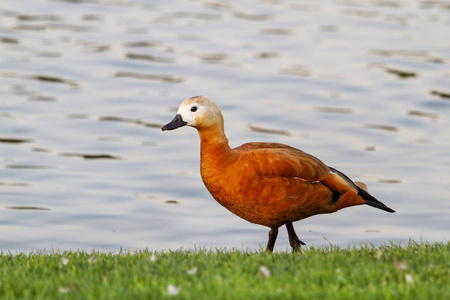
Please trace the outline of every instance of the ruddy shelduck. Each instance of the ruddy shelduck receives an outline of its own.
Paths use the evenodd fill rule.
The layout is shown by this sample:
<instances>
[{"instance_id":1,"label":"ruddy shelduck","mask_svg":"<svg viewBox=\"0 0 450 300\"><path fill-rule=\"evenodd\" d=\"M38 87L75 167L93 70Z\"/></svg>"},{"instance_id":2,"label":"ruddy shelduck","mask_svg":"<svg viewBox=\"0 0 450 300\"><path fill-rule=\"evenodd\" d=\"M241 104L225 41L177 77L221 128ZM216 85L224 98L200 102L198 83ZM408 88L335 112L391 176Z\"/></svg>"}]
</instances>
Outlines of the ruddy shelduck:
<instances>
[{"instance_id":1,"label":"ruddy shelduck","mask_svg":"<svg viewBox=\"0 0 450 300\"><path fill-rule=\"evenodd\" d=\"M368 193L363 183L356 183L339 171L326 165L315 157L291 146L275 143L253 142L231 149L224 131L224 119L218 106L209 98L197 95L182 102L174 119L169 123L163 126L162 130L172 130L187 125L197 129L200 137L201 145L200 173L206 187L215 200L234 214L250 222L270 227L268 243L266 250L272 253L280 226L286 225L290 244L294 251L299 252L301 245L305 245L296 234L291 223L318 214L332 213L344 208L357 205L366 204L392 213L394 211Z\"/></svg>"}]
</instances>

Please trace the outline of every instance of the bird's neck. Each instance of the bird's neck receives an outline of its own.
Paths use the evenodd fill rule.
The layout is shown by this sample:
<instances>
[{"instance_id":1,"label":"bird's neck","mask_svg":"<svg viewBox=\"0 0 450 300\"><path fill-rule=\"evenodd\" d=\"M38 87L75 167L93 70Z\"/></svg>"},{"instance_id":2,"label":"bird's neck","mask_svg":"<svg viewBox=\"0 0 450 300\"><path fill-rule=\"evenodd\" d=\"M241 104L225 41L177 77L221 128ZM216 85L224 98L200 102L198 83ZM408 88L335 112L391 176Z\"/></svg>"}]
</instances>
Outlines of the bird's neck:
<instances>
[{"instance_id":1,"label":"bird's neck","mask_svg":"<svg viewBox=\"0 0 450 300\"><path fill-rule=\"evenodd\" d=\"M201 147L200 151L201 153L200 164L201 174L204 181L209 189L209 184L216 180L220 175L233 160L233 152L229 146L228 141L222 128L218 127L217 128L199 129L198 130L201 142Z\"/></svg>"},{"instance_id":2,"label":"bird's neck","mask_svg":"<svg viewBox=\"0 0 450 300\"><path fill-rule=\"evenodd\" d=\"M201 143L201 158L204 159L209 158L209 157L218 159L224 156L230 155L231 150L228 143L228 140L224 132L223 127L219 127L207 128L199 128L198 131L200 137Z\"/></svg>"}]
</instances>

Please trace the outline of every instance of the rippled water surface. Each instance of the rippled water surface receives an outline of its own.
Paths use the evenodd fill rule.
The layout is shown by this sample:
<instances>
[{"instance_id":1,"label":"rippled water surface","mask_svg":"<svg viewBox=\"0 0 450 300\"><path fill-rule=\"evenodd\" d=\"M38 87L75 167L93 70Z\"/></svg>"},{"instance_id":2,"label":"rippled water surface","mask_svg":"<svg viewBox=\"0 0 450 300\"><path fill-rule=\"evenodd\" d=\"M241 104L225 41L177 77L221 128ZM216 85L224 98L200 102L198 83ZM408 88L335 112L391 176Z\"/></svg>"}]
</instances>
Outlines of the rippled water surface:
<instances>
[{"instance_id":1,"label":"rippled water surface","mask_svg":"<svg viewBox=\"0 0 450 300\"><path fill-rule=\"evenodd\" d=\"M280 0L242 1L182 1L92 0L86 1L2 0L0 9L0 250L27 251L38 249L91 249L116 251L121 248L156 250L201 247L232 247L255 250L266 243L268 229L239 219L216 203L204 187L199 174L199 140L194 128L184 128L171 132L162 132L159 127L171 120L180 102L189 97L202 94L213 98L223 110L227 135L233 147L251 141L271 141L289 144L312 154L357 180L366 182L375 196L398 212L391 214L365 206L346 209L331 215L315 216L294 224L298 234L308 245L357 245L361 243L381 244L409 240L445 241L449 239L450 93L450 4L446 1L298 1ZM276 249L288 248L287 234L281 230Z\"/></svg>"}]
</instances>

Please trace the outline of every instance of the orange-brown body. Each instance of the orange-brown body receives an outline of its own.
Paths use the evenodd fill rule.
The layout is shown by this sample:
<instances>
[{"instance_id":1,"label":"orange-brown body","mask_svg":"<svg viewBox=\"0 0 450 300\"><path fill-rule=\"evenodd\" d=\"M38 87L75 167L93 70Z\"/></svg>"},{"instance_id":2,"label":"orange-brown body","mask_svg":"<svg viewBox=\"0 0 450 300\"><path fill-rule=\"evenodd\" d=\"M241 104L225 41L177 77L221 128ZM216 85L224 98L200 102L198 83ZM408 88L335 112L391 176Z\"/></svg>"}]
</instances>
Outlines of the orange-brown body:
<instances>
[{"instance_id":1,"label":"orange-brown body","mask_svg":"<svg viewBox=\"0 0 450 300\"><path fill-rule=\"evenodd\" d=\"M300 150L285 145L273 143L248 143L231 150L225 137L215 136L207 138L208 133L200 131L201 141L201 175L204 183L208 190L217 202L238 216L250 222L263 225L272 228L277 228L287 223L300 220L316 214L331 213L343 208L366 203L354 190L347 186L340 187L344 193L336 202L333 193L322 181L327 181L330 185L339 186L341 182L334 182L333 176L328 167L316 158Z\"/></svg>"},{"instance_id":2,"label":"orange-brown body","mask_svg":"<svg viewBox=\"0 0 450 300\"><path fill-rule=\"evenodd\" d=\"M363 204L367 204L389 212L395 212L366 192L364 184L355 183L342 173L327 166L317 158L293 147L276 143L248 143L233 149L230 148L224 132L223 116L214 102L206 97L199 96L188 99L181 104L177 116L161 129L170 130L187 125L197 128L201 142L201 153L200 168L203 182L216 201L233 213L250 222L270 227L268 250L272 252L279 226L287 226L291 246L298 251L301 244L291 223L317 214L332 213L343 208Z\"/></svg>"}]
</instances>

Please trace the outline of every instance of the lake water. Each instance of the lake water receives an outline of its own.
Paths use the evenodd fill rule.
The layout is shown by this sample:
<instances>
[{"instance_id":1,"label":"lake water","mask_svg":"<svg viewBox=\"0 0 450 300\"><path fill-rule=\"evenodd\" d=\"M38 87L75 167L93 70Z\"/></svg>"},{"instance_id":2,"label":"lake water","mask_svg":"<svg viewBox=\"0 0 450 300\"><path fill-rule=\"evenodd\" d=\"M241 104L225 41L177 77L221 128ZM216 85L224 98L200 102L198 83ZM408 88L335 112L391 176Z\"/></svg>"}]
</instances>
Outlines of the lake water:
<instances>
[{"instance_id":1,"label":"lake water","mask_svg":"<svg viewBox=\"0 0 450 300\"><path fill-rule=\"evenodd\" d=\"M294 224L299 237L310 246L404 243L411 239L433 242L449 240L450 179L450 6L448 1L358 1L344 0L296 1L292 0L230 1L203 0L187 1L91 0L83 1L1 0L0 13L0 250L5 251L29 251L42 249L118 251L122 247L131 250L147 248L154 250L227 247L254 251L266 245L268 229L239 219L215 202L204 187L199 174L199 138L194 128L184 128L171 132L162 132L159 127L172 119L179 104L186 98L202 94L214 99L223 111L227 136L233 147L249 141L268 141L289 144L312 154L356 180L366 182L372 194L398 212L391 214L365 206L346 209L330 215L315 216ZM288 249L287 233L282 229L275 249Z\"/></svg>"}]
</instances>

